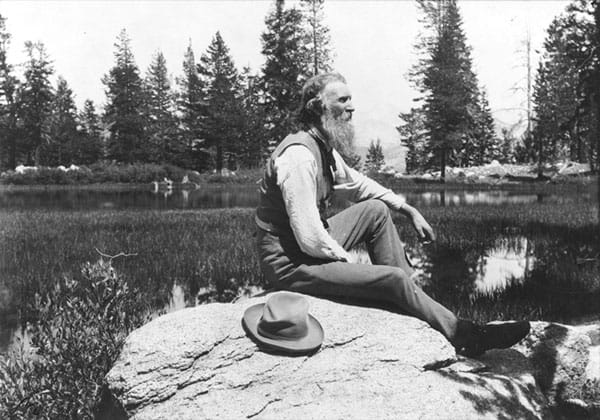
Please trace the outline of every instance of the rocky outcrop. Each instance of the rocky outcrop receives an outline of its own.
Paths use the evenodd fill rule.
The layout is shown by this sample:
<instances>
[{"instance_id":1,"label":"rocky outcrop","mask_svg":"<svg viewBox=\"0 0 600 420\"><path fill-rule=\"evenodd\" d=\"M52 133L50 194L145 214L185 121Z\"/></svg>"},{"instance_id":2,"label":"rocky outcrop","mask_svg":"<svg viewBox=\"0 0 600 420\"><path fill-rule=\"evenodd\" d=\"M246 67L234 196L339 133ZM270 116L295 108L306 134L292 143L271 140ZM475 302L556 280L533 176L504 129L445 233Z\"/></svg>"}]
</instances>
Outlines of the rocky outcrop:
<instances>
[{"instance_id":1,"label":"rocky outcrop","mask_svg":"<svg viewBox=\"0 0 600 420\"><path fill-rule=\"evenodd\" d=\"M242 314L249 305L266 301L266 296L235 304L208 304L164 315L135 331L129 336L119 359L106 378L108 395L112 401L112 418L119 407L125 415L138 419L202 419L271 418L284 419L313 418L356 419L369 418L438 419L480 419L547 418L551 415L543 391L558 394L560 386L554 375L550 381L534 364L540 354L559 357L559 353L535 350L544 344L526 345L510 350L488 352L480 361L457 358L451 345L438 333L419 320L378 309L347 305L309 297L310 311L321 323L325 331L325 340L320 350L311 356L290 357L263 352L245 334L241 325ZM544 343L550 326L540 323L535 326L535 343ZM579 340L573 332L573 343ZM565 376L573 374L565 368Z\"/></svg>"}]
</instances>

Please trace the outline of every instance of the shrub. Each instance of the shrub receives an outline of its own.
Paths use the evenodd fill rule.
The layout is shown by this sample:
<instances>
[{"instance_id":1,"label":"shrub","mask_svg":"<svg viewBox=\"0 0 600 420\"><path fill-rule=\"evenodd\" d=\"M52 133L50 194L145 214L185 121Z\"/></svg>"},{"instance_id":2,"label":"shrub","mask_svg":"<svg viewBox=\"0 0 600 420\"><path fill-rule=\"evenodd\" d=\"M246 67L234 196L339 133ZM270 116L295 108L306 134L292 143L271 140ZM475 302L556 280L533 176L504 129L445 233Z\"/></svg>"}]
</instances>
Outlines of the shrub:
<instances>
[{"instance_id":1,"label":"shrub","mask_svg":"<svg viewBox=\"0 0 600 420\"><path fill-rule=\"evenodd\" d=\"M22 348L9 354L4 360L0 360L0 418L93 418L95 406L99 401L103 378L115 361L128 333L142 324L147 310L139 303L137 291L129 289L127 284L114 270L110 260L84 264L79 279L64 279L43 297L37 295L32 309L38 317L29 327L32 349L28 354Z\"/></svg>"},{"instance_id":2,"label":"shrub","mask_svg":"<svg viewBox=\"0 0 600 420\"><path fill-rule=\"evenodd\" d=\"M75 170L66 171L58 168L42 167L32 170L27 170L23 172L9 171L3 172L0 177L0 184L25 185L54 185L77 184L108 183L129 183L144 184L162 180L166 177L179 183L186 174L193 183L193 178L199 181L200 177L195 171L189 171L170 164L139 163L129 164L106 162L97 162L88 166L82 166Z\"/></svg>"}]
</instances>

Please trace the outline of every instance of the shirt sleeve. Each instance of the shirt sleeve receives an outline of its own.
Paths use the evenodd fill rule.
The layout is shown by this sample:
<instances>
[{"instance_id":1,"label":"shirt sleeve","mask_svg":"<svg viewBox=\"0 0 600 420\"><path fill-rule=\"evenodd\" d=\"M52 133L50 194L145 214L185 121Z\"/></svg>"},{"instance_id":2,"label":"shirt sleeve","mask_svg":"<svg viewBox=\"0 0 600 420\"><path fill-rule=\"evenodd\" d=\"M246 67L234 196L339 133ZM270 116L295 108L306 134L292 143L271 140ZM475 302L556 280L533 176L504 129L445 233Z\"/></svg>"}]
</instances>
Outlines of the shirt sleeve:
<instances>
[{"instance_id":1,"label":"shirt sleeve","mask_svg":"<svg viewBox=\"0 0 600 420\"><path fill-rule=\"evenodd\" d=\"M281 191L292 230L301 250L308 255L318 258L345 261L349 261L350 257L347 251L332 238L323 226L316 203L317 188L316 186L317 164L313 155L304 145L291 145L273 162L277 175L277 183Z\"/></svg>"},{"instance_id":2,"label":"shirt sleeve","mask_svg":"<svg viewBox=\"0 0 600 420\"><path fill-rule=\"evenodd\" d=\"M406 200L404 196L396 194L391 190L384 187L375 181L360 173L346 164L341 156L335 149L333 152L337 169L335 173L334 188L335 193L343 198L353 202L358 202L370 199L378 199L382 201L392 209L396 210L400 210Z\"/></svg>"}]
</instances>

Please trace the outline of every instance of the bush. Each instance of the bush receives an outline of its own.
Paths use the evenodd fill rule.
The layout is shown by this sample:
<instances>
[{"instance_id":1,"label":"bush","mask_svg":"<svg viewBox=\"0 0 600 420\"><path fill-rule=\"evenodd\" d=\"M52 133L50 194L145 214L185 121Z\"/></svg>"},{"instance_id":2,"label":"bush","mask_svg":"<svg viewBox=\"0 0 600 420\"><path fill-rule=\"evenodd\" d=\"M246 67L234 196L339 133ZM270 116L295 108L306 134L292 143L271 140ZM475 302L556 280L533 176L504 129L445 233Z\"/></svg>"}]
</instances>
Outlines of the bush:
<instances>
[{"instance_id":1,"label":"bush","mask_svg":"<svg viewBox=\"0 0 600 420\"><path fill-rule=\"evenodd\" d=\"M137 291L129 289L128 285L117 274L109 261L101 260L95 264L85 263L79 279L64 279L42 298L38 294L31 308L37 315L37 319L29 327L32 349L28 354L22 348L9 354L4 360L0 359L0 418L92 418L96 406L100 400L103 378L116 360L128 333L142 324L148 311L139 301Z\"/></svg>"},{"instance_id":2,"label":"bush","mask_svg":"<svg viewBox=\"0 0 600 420\"><path fill-rule=\"evenodd\" d=\"M98 162L87 166L82 166L75 170L66 171L58 168L40 167L36 169L30 169L23 172L9 171L3 172L0 176L0 184L25 185L62 185L104 183L127 183L144 184L163 180L165 177L180 183L186 174L193 183L202 178L196 172L187 170L168 164L163 165L148 163L125 164L106 162Z\"/></svg>"}]
</instances>

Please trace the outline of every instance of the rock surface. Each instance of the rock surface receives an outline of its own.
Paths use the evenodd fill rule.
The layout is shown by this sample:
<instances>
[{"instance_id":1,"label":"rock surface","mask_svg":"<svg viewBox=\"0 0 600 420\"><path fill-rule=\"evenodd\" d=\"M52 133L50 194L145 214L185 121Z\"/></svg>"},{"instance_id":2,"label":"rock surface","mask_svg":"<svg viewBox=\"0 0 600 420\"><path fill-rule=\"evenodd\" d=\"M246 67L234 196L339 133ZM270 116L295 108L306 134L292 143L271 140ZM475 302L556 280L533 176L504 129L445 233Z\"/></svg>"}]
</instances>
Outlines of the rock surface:
<instances>
[{"instance_id":1,"label":"rock surface","mask_svg":"<svg viewBox=\"0 0 600 420\"><path fill-rule=\"evenodd\" d=\"M457 359L453 348L441 335L419 320L379 309L351 306L309 297L310 311L321 323L325 331L325 340L320 350L312 356L288 357L263 352L244 334L240 318L247 306L267 300L263 297L235 304L210 304L187 309L165 315L135 331L129 336L119 359L106 378L113 404L121 406L129 416L137 419L266 418L290 419L327 418L479 419L548 418L546 399L534 379L535 370L526 356L513 349L488 353L483 360Z\"/></svg>"},{"instance_id":2,"label":"rock surface","mask_svg":"<svg viewBox=\"0 0 600 420\"><path fill-rule=\"evenodd\" d=\"M579 398L581 390L586 380L591 379L593 372L588 366L594 364L594 349L590 335L594 330L589 327L576 327L559 324L538 322L532 324L532 330L528 337L514 348L530 359L534 369L533 373L540 388L551 404L554 404L574 398Z\"/></svg>"}]
</instances>

